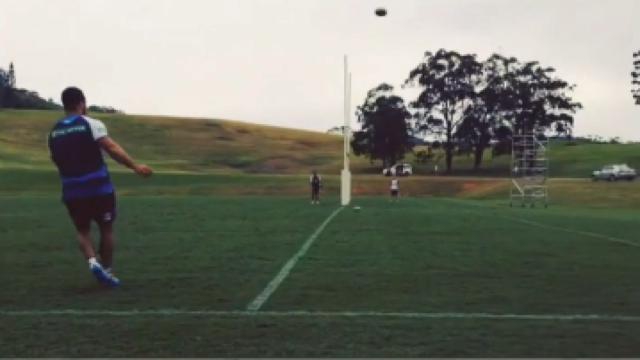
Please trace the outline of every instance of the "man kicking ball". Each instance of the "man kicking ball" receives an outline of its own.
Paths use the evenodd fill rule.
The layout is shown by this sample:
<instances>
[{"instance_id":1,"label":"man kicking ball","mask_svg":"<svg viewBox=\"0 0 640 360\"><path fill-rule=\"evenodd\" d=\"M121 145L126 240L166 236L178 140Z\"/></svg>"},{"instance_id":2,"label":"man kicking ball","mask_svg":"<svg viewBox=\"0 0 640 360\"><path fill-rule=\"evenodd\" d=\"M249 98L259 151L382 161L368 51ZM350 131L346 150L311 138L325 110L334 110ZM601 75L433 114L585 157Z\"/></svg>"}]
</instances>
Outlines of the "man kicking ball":
<instances>
[{"instance_id":1,"label":"man kicking ball","mask_svg":"<svg viewBox=\"0 0 640 360\"><path fill-rule=\"evenodd\" d=\"M119 279L113 274L112 267L114 245L113 226L116 216L116 205L115 190L101 152L103 150L119 163L129 168L142 177L152 176L152 169L144 165L136 164L123 148L108 136L106 126L100 121L86 116L86 101L82 90L71 86L62 92L62 101L66 116L55 124L48 137L48 144L52 160L58 169L62 184L62 199L76 228L80 247L89 264L90 270L101 283L114 287L120 284ZM98 263L90 234L91 221L97 222L101 236L99 250L100 260Z\"/></svg>"}]
</instances>

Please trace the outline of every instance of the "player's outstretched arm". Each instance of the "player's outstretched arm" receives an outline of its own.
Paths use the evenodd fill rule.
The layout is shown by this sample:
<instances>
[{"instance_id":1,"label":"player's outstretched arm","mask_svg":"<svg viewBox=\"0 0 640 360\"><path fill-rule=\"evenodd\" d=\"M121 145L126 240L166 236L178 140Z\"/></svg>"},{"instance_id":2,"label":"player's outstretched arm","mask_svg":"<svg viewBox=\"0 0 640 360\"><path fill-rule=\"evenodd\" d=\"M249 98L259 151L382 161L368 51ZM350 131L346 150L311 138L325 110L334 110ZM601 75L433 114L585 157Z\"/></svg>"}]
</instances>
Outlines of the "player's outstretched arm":
<instances>
[{"instance_id":1,"label":"player's outstretched arm","mask_svg":"<svg viewBox=\"0 0 640 360\"><path fill-rule=\"evenodd\" d=\"M148 177L153 174L153 170L149 167L145 165L141 164L136 164L135 162L119 144L109 137L106 136L98 140L98 141L102 149L110 155L114 160L132 170L137 174L143 177Z\"/></svg>"}]
</instances>

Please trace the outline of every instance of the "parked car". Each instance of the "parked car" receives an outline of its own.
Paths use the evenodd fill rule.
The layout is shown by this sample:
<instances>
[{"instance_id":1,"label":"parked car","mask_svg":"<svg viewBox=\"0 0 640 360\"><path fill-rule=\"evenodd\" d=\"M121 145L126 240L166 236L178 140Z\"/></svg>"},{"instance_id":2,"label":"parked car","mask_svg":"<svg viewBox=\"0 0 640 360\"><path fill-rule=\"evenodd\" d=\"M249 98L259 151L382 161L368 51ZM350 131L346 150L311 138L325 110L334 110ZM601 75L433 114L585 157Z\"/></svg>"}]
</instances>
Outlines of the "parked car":
<instances>
[{"instance_id":1,"label":"parked car","mask_svg":"<svg viewBox=\"0 0 640 360\"><path fill-rule=\"evenodd\" d=\"M401 164L397 164L388 168L383 169L382 174L385 176L408 176L413 174L413 172L412 165L408 163L403 163Z\"/></svg>"},{"instance_id":2,"label":"parked car","mask_svg":"<svg viewBox=\"0 0 640 360\"><path fill-rule=\"evenodd\" d=\"M636 170L630 167L626 164L616 164L612 165L606 165L600 170L593 171L592 178L594 181L603 180L613 181L622 180L626 180L633 181L637 176Z\"/></svg>"}]
</instances>

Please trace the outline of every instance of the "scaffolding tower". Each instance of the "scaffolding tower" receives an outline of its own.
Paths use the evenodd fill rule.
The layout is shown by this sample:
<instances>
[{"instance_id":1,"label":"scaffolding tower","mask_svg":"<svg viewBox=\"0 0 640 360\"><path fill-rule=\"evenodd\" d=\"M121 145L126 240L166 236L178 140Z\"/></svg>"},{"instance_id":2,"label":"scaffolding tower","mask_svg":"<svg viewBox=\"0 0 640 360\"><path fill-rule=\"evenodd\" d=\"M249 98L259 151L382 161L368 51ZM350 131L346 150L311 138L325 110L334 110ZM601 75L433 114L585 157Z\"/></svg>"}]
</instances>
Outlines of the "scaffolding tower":
<instances>
[{"instance_id":1,"label":"scaffolding tower","mask_svg":"<svg viewBox=\"0 0 640 360\"><path fill-rule=\"evenodd\" d=\"M547 137L543 135L527 134L529 135L514 135L512 141L512 154L511 171L512 181L510 193L510 207L519 202L522 207L528 206L533 207L538 203L542 203L546 208L548 205L548 193L547 182L549 170L549 165L548 148L549 142Z\"/></svg>"}]
</instances>

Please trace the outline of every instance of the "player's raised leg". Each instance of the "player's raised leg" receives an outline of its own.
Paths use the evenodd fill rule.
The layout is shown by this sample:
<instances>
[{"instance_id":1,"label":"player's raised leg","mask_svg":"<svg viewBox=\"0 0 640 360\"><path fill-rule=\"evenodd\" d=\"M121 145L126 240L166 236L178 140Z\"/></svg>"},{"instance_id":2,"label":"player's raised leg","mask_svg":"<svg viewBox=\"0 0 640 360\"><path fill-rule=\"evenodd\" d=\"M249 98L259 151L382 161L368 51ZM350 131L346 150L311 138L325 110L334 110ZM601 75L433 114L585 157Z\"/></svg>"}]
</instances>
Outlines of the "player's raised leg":
<instances>
[{"instance_id":1,"label":"player's raised leg","mask_svg":"<svg viewBox=\"0 0 640 360\"><path fill-rule=\"evenodd\" d=\"M64 201L65 204L76 229L77 236L79 247L88 263L90 270L98 280L102 281L105 276L102 266L96 259L96 253L93 244L90 231L91 227L91 210L86 200L82 199L69 199Z\"/></svg>"},{"instance_id":2,"label":"player's raised leg","mask_svg":"<svg viewBox=\"0 0 640 360\"><path fill-rule=\"evenodd\" d=\"M100 276L103 275L103 268L97 260L90 233L90 229L85 229L87 230L78 231L77 236L79 243L80 248L85 257L88 262L89 268L94 275L100 279Z\"/></svg>"},{"instance_id":3,"label":"player's raised leg","mask_svg":"<svg viewBox=\"0 0 640 360\"><path fill-rule=\"evenodd\" d=\"M98 225L100 233L100 244L99 251L101 263L106 270L112 268L114 248L114 225L116 218L116 199L115 194L109 194L109 195L97 197L94 205L96 212L93 219Z\"/></svg>"},{"instance_id":4,"label":"player's raised leg","mask_svg":"<svg viewBox=\"0 0 640 360\"><path fill-rule=\"evenodd\" d=\"M97 258L94 250L90 232L89 227L85 230L77 230L77 237L80 249L87 261L92 262L89 260Z\"/></svg>"},{"instance_id":5,"label":"player's raised leg","mask_svg":"<svg viewBox=\"0 0 640 360\"><path fill-rule=\"evenodd\" d=\"M98 222L100 230L101 239L100 240L100 260L105 273L104 282L111 286L120 286L120 280L114 275L113 268L114 237L113 230L113 222Z\"/></svg>"},{"instance_id":6,"label":"player's raised leg","mask_svg":"<svg viewBox=\"0 0 640 360\"><path fill-rule=\"evenodd\" d=\"M110 270L113 265L113 254L115 246L114 247L115 243L113 231L113 227L111 223L107 224L100 225L100 248L99 246L100 261L104 268Z\"/></svg>"}]
</instances>

